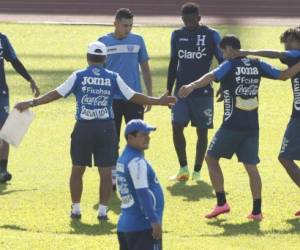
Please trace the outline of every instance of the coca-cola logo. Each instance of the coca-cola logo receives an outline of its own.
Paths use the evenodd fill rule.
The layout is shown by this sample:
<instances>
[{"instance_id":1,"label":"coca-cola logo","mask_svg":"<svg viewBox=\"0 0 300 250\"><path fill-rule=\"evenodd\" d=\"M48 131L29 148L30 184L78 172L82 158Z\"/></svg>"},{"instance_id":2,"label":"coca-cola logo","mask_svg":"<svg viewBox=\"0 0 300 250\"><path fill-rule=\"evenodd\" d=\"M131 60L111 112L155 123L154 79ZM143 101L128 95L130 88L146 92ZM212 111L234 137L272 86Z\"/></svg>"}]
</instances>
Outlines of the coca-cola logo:
<instances>
[{"instance_id":1,"label":"coca-cola logo","mask_svg":"<svg viewBox=\"0 0 300 250\"><path fill-rule=\"evenodd\" d=\"M243 86L245 85L241 85L237 86L237 87L235 91L235 93L237 96L241 95L252 96L256 96L258 92L258 87L257 85Z\"/></svg>"},{"instance_id":2,"label":"coca-cola logo","mask_svg":"<svg viewBox=\"0 0 300 250\"><path fill-rule=\"evenodd\" d=\"M88 95L84 95L81 100L82 105L86 105L103 106L107 106L108 102L108 97L104 96L91 97Z\"/></svg>"}]
</instances>

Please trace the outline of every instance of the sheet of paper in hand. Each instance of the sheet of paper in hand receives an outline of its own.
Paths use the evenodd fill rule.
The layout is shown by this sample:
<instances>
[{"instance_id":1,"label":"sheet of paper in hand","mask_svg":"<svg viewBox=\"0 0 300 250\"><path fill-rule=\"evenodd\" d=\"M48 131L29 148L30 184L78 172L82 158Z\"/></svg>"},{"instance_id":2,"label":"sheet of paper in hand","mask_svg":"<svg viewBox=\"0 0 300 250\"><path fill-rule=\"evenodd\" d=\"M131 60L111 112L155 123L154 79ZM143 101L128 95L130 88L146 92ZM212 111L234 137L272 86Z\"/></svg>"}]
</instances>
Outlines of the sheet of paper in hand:
<instances>
[{"instance_id":1,"label":"sheet of paper in hand","mask_svg":"<svg viewBox=\"0 0 300 250\"><path fill-rule=\"evenodd\" d=\"M34 113L30 110L28 109L20 113L17 109L13 109L9 115L0 132L0 138L7 142L15 147L18 147L27 131L34 117Z\"/></svg>"}]
</instances>

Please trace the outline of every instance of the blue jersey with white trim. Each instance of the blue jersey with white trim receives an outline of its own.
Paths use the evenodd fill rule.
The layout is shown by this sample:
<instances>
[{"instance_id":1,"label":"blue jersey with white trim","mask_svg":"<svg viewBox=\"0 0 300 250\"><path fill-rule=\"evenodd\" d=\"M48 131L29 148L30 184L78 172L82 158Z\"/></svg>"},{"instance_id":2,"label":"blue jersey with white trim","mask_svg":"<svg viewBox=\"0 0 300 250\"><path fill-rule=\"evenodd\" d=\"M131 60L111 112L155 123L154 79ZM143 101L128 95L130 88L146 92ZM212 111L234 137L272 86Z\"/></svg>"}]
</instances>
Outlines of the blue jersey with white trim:
<instances>
[{"instance_id":1,"label":"blue jersey with white trim","mask_svg":"<svg viewBox=\"0 0 300 250\"><path fill-rule=\"evenodd\" d=\"M209 71L213 60L214 55L220 64L223 60L222 53L218 47L221 39L219 33L215 30L203 25L199 25L199 27L192 31L184 27L173 32L171 39L171 57L178 59L176 79L175 94L177 93L181 86L189 83L198 79ZM194 96L213 97L213 90L211 85L207 86L207 87L195 90L190 96Z\"/></svg>"},{"instance_id":2,"label":"blue jersey with white trim","mask_svg":"<svg viewBox=\"0 0 300 250\"><path fill-rule=\"evenodd\" d=\"M294 118L300 118L300 73L299 73L291 79L293 92L294 99L293 100L292 114L291 117ZM281 62L289 66L290 67L300 62L300 50L287 50L289 51L285 51L285 58L281 59Z\"/></svg>"},{"instance_id":3,"label":"blue jersey with white trim","mask_svg":"<svg viewBox=\"0 0 300 250\"><path fill-rule=\"evenodd\" d=\"M259 129L258 120L258 94L261 78L262 77L273 79L278 79L280 75L280 71L277 69L266 63L256 59L251 59L244 57L246 58L238 58L224 61L220 66L213 71L215 78L221 82L221 86L224 96L224 113L222 127L233 130L255 130Z\"/></svg>"},{"instance_id":4,"label":"blue jersey with white trim","mask_svg":"<svg viewBox=\"0 0 300 250\"><path fill-rule=\"evenodd\" d=\"M11 61L17 59L16 53L15 52L7 37L7 36L2 33L0 33L0 95L4 95L7 96L9 90L6 82L4 64L4 59L7 61Z\"/></svg>"},{"instance_id":5,"label":"blue jersey with white trim","mask_svg":"<svg viewBox=\"0 0 300 250\"><path fill-rule=\"evenodd\" d=\"M131 99L135 92L129 88L119 75L100 66L93 65L82 70L76 71L62 84L56 88L57 92L64 97L68 97L72 92L76 98L76 120L113 120L114 116L112 106L113 96L116 94L123 95L127 100Z\"/></svg>"},{"instance_id":6,"label":"blue jersey with white trim","mask_svg":"<svg viewBox=\"0 0 300 250\"><path fill-rule=\"evenodd\" d=\"M141 93L142 91L140 76L139 64L149 60L149 58L143 38L139 35L130 33L123 39L118 39L114 36L114 32L106 35L99 38L98 40L103 43L107 46L107 51L106 68L115 72L119 73L126 83L135 91ZM125 99L120 95L115 95L114 99Z\"/></svg>"},{"instance_id":7,"label":"blue jersey with white trim","mask_svg":"<svg viewBox=\"0 0 300 250\"><path fill-rule=\"evenodd\" d=\"M117 227L119 232L130 232L146 230L152 228L149 220L145 215L143 208L139 201L137 194L137 189L147 189L151 196L153 206L152 208L160 223L162 222L164 203L163 191L158 181L155 173L150 164L146 161L142 152L127 145L117 162L116 172L117 170L117 187L121 200L121 212Z\"/></svg>"}]
</instances>

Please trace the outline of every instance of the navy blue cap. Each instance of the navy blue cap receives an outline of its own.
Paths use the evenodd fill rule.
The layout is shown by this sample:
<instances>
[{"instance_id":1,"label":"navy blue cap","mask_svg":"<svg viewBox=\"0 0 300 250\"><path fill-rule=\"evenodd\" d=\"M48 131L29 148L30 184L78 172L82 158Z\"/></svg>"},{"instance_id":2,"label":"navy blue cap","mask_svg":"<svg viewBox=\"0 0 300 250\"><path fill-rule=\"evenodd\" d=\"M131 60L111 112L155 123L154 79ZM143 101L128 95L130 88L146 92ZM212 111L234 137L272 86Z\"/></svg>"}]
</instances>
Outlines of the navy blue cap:
<instances>
[{"instance_id":1,"label":"navy blue cap","mask_svg":"<svg viewBox=\"0 0 300 250\"><path fill-rule=\"evenodd\" d=\"M142 120L140 119L133 119L128 122L125 129L125 135L127 135L132 132L136 131L141 132L148 133L156 130L156 127L149 125Z\"/></svg>"}]
</instances>

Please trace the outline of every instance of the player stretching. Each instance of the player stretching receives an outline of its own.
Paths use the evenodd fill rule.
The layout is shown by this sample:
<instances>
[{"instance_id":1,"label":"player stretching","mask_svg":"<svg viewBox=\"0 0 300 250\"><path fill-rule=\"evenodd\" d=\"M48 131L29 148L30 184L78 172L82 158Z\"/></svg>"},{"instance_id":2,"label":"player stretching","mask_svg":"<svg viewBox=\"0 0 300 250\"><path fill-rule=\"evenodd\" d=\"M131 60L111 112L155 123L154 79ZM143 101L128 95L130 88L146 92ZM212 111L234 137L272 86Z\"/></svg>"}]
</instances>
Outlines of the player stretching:
<instances>
[{"instance_id":1,"label":"player stretching","mask_svg":"<svg viewBox=\"0 0 300 250\"><path fill-rule=\"evenodd\" d=\"M300 160L300 74L298 74L291 79L294 98L293 103L292 114L283 138L282 144L279 156L279 160L282 165L286 170L291 179L300 187L300 170L298 165L293 161ZM300 27L295 28L291 28L287 30L281 35L280 39L281 43L284 43L286 51L282 52L270 50L242 51L242 55L255 55L272 58L279 58L282 62L290 67L294 65L300 61ZM300 210L294 214L296 216L300 216Z\"/></svg>"},{"instance_id":2,"label":"player stretching","mask_svg":"<svg viewBox=\"0 0 300 250\"><path fill-rule=\"evenodd\" d=\"M228 213L230 209L225 196L223 175L219 163L219 158L231 158L235 152L239 161L243 163L249 176L250 186L253 198L253 210L247 218L260 221L263 218L261 210L261 179L256 165L259 163L258 150L259 137L258 114L258 93L261 77L285 80L297 74L300 70L300 63L286 70L282 71L274 68L270 65L261 61L244 57L235 58L238 51L241 47L239 39L233 35L227 35L221 40L220 45L224 56L227 60L214 70L206 74L198 80L182 87L179 92L179 97L186 97L196 89L209 85L211 81L217 80L221 81L222 89L224 97L224 114L222 126L217 132L212 140L207 153L206 160L209 170L210 178L217 197L217 204L211 213L207 214L206 218L213 218L223 213Z\"/></svg>"}]
</instances>

